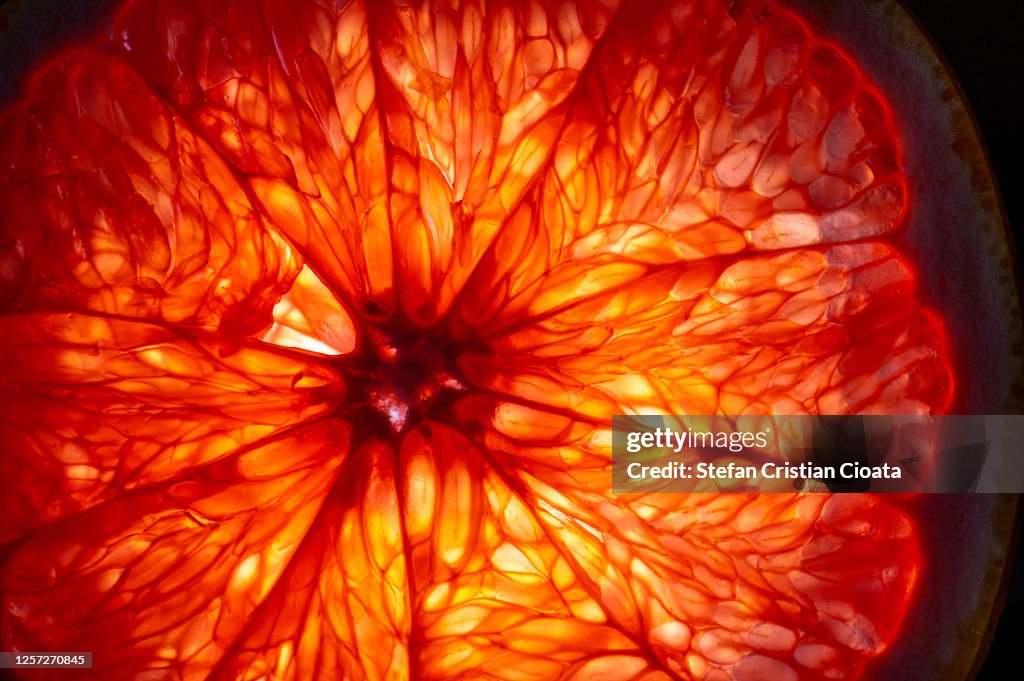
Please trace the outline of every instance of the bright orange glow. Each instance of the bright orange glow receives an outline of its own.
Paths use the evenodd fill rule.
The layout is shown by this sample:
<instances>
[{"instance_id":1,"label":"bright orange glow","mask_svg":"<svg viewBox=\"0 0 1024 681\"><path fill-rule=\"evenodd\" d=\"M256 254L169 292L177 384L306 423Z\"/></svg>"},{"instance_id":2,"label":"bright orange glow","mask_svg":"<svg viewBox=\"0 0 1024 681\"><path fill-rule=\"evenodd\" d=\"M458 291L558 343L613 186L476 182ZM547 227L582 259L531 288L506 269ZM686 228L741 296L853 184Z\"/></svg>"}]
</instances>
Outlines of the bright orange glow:
<instances>
[{"instance_id":1,"label":"bright orange glow","mask_svg":"<svg viewBox=\"0 0 1024 681\"><path fill-rule=\"evenodd\" d=\"M773 679L854 679L897 638L922 561L909 512L882 498L854 495L614 495L610 490L610 415L618 413L924 413L946 409L953 390L943 324L916 298L913 266L888 237L900 226L908 200L895 127L883 97L854 64L792 14L757 0L730 10L719 0L413 3L310 0L133 0L118 12L110 36L61 54L32 78L26 97L0 122L0 476L11 483L0 498L0 541L12 541L0 574L2 650L92 650L96 679Z\"/></svg>"}]
</instances>

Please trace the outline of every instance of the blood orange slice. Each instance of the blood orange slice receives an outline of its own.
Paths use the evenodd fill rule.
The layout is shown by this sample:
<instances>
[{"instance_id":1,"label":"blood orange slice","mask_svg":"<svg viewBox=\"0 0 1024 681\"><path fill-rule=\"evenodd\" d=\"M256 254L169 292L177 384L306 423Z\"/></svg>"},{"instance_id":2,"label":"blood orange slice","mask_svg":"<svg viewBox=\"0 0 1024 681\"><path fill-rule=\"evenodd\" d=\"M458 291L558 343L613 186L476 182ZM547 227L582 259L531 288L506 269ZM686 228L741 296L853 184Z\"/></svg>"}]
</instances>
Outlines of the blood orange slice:
<instances>
[{"instance_id":1,"label":"blood orange slice","mask_svg":"<svg viewBox=\"0 0 1024 681\"><path fill-rule=\"evenodd\" d=\"M136 0L120 9L109 38L63 53L33 76L26 97L3 118L2 211L4 476L21 484L4 498L3 647L94 652L93 678L434 678L855 679L899 634L921 563L914 522L896 504L865 496L622 496L609 492L609 417L616 413L924 413L946 409L953 387L943 323L916 298L914 268L890 237L905 215L907 190L894 122L883 97L852 61L793 14L770 3L650 2L417 4Z\"/></svg>"}]
</instances>

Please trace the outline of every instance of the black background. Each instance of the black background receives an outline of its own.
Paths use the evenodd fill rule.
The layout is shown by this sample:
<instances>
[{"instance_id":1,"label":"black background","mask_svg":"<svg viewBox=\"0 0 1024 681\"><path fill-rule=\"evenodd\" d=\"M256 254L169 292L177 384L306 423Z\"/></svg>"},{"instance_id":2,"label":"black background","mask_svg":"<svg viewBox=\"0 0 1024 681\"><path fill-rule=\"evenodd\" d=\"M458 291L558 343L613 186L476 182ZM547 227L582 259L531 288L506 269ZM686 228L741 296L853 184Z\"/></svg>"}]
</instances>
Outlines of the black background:
<instances>
[{"instance_id":1,"label":"black background","mask_svg":"<svg viewBox=\"0 0 1024 681\"><path fill-rule=\"evenodd\" d=\"M1021 138L1024 119L1020 89L1024 83L1024 4L1013 0L904 0L904 4L915 14L921 25L930 35L958 79L977 120L989 152L1019 254L1024 246L1024 145ZM978 676L977 681L992 681L1018 678L1024 665L1022 661L1024 637L1024 567L1019 549L1005 608L989 653ZM1018 284L1020 263L1018 256Z\"/></svg>"},{"instance_id":2,"label":"black background","mask_svg":"<svg viewBox=\"0 0 1024 681\"><path fill-rule=\"evenodd\" d=\"M1024 146L1021 139L1024 122L1021 103L1024 99L1020 89L1024 84L1024 4L1013 0L903 0L903 4L911 10L944 56L960 83L983 134L1015 237L1018 255L1023 244L1021 231L1024 225Z\"/></svg>"},{"instance_id":3,"label":"black background","mask_svg":"<svg viewBox=\"0 0 1024 681\"><path fill-rule=\"evenodd\" d=\"M1018 254L1024 250L1024 145L1022 139L1024 96L1019 92L1024 83L1024 4L1013 0L903 0L943 54L962 87L972 108L986 143L1013 233ZM1017 560L1009 587L1006 606L989 653L977 680L990 681L1017 677L1022 666L1024 631L1024 562ZM14 74L22 73L32 60L36 41L5 35L0 51L0 101L10 97ZM60 16L54 15L52 29L43 21L44 40L51 43L54 34L76 34L75 22L94 14L96 5L113 3L109 0L82 0L50 3L54 7L61 6ZM0 11L16 1L28 4L28 0L0 0Z\"/></svg>"}]
</instances>

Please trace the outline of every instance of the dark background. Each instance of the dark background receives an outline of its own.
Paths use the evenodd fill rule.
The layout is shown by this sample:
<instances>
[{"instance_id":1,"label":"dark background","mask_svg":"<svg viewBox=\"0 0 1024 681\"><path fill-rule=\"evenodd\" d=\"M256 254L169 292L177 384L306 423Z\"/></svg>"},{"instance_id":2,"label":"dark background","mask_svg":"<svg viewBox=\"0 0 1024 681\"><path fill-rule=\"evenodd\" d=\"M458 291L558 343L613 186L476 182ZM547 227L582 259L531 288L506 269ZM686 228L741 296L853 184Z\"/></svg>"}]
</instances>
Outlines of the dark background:
<instances>
[{"instance_id":1,"label":"dark background","mask_svg":"<svg viewBox=\"0 0 1024 681\"><path fill-rule=\"evenodd\" d=\"M1024 4L1013 0L902 0L904 6L911 10L945 58L960 83L983 135L1015 238L1018 254L1022 252L1024 221L1024 147L1022 140L1024 120L1021 109L1021 87L1024 83Z\"/></svg>"},{"instance_id":2,"label":"dark background","mask_svg":"<svg viewBox=\"0 0 1024 681\"><path fill-rule=\"evenodd\" d=\"M1024 245L1024 144L1022 140L1024 118L1022 114L1020 89L1024 83L1024 3L1012 0L903 0L903 4L915 14L920 24L930 35L958 79L975 116L988 150L996 179L1002 194L1017 250L1018 279L1020 283L1020 254ZM1004 612L999 622L991 647L976 681L1001 681L1019 676L1024 665L1024 567L1019 548Z\"/></svg>"},{"instance_id":3,"label":"dark background","mask_svg":"<svg viewBox=\"0 0 1024 681\"><path fill-rule=\"evenodd\" d=\"M1011 0L903 0L943 54L962 87L983 135L1003 198L1018 253L1024 250L1024 153L1024 114L1022 110L1020 89L1024 84L1024 4ZM37 13L30 28L38 37L3 35L0 41L0 103L9 100L15 86L13 74L24 73L38 50L62 38L72 38L89 27L99 7L113 5L115 0L71 0L46 4L54 10ZM1017 677L1022 667L1024 632L1024 561L1017 560L1008 592L1005 610L996 630L991 649L978 676L978 681L991 681ZM13 6L29 4L31 0L0 0L0 33L6 30L5 13Z\"/></svg>"}]
</instances>

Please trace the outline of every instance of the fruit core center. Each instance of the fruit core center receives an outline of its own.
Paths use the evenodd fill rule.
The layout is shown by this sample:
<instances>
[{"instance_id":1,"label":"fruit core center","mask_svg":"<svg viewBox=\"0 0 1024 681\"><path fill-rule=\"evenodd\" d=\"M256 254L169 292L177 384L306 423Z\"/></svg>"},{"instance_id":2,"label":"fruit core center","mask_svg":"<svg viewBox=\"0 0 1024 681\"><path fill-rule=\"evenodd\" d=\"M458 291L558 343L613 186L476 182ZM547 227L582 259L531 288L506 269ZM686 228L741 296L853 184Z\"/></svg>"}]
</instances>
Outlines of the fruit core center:
<instances>
[{"instance_id":1,"label":"fruit core center","mask_svg":"<svg viewBox=\"0 0 1024 681\"><path fill-rule=\"evenodd\" d=\"M457 365L456 355L442 339L391 334L377 331L371 333L366 360L357 372L360 379L356 388L358 405L375 420L385 422L392 432L401 433L423 419L438 416L452 396L466 391L466 384Z\"/></svg>"}]
</instances>

